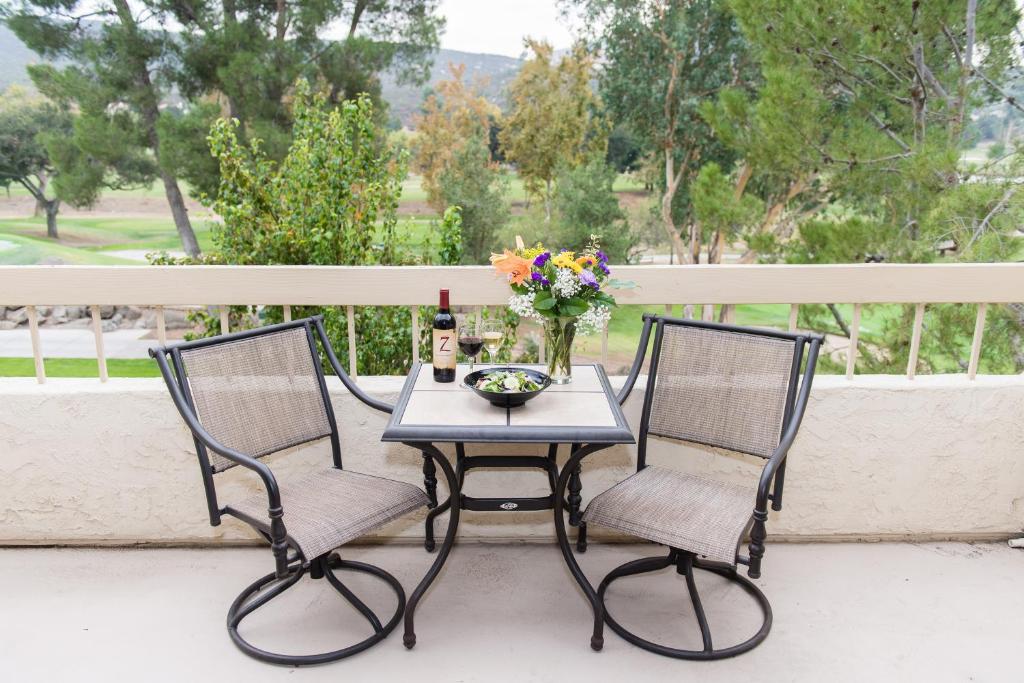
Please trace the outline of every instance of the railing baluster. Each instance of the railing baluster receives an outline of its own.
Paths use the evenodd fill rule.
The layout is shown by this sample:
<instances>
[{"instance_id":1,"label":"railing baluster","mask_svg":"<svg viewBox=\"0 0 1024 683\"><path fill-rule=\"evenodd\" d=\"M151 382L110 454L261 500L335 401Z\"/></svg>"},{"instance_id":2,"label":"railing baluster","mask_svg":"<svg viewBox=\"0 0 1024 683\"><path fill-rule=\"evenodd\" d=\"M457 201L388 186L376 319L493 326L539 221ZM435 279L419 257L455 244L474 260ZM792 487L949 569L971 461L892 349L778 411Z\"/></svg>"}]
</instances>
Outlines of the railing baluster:
<instances>
[{"instance_id":1,"label":"railing baluster","mask_svg":"<svg viewBox=\"0 0 1024 683\"><path fill-rule=\"evenodd\" d=\"M601 337L601 360L602 366L606 366L608 362L609 331L609 326L607 322L602 328Z\"/></svg>"},{"instance_id":2,"label":"railing baluster","mask_svg":"<svg viewBox=\"0 0 1024 683\"><path fill-rule=\"evenodd\" d=\"M861 304L854 304L853 317L850 328L850 344L847 356L846 379L851 380L854 374L856 359L858 353L857 349L861 316Z\"/></svg>"},{"instance_id":3,"label":"railing baluster","mask_svg":"<svg viewBox=\"0 0 1024 683\"><path fill-rule=\"evenodd\" d=\"M45 368L42 355L38 321L38 313L35 306L28 306L27 309L30 331L30 335L34 361L36 377L39 384L45 383L46 378L45 373Z\"/></svg>"},{"instance_id":4,"label":"railing baluster","mask_svg":"<svg viewBox=\"0 0 1024 683\"><path fill-rule=\"evenodd\" d=\"M671 317L672 315L672 304L668 303L667 303L665 304L664 305L665 315Z\"/></svg>"},{"instance_id":5,"label":"railing baluster","mask_svg":"<svg viewBox=\"0 0 1024 683\"><path fill-rule=\"evenodd\" d=\"M482 317L483 307L481 306L475 306L476 321L478 329L482 326L483 315Z\"/></svg>"},{"instance_id":6,"label":"railing baluster","mask_svg":"<svg viewBox=\"0 0 1024 683\"><path fill-rule=\"evenodd\" d=\"M106 382L108 379L108 373L106 360L105 356L100 309L99 305L91 305L90 308L94 333L99 376L101 382Z\"/></svg>"},{"instance_id":7,"label":"railing baluster","mask_svg":"<svg viewBox=\"0 0 1024 683\"><path fill-rule=\"evenodd\" d=\"M413 362L419 362L419 334L420 330L419 323L419 306L414 304L411 308L412 323L411 321L412 341L412 354Z\"/></svg>"},{"instance_id":8,"label":"railing baluster","mask_svg":"<svg viewBox=\"0 0 1024 683\"><path fill-rule=\"evenodd\" d=\"M283 320L286 322L290 322L292 319L292 312L291 305L283 305Z\"/></svg>"},{"instance_id":9,"label":"railing baluster","mask_svg":"<svg viewBox=\"0 0 1024 683\"><path fill-rule=\"evenodd\" d=\"M354 307L350 305L346 306L347 328L349 359L349 373L353 379L357 379L357 364Z\"/></svg>"},{"instance_id":10,"label":"railing baluster","mask_svg":"<svg viewBox=\"0 0 1024 683\"><path fill-rule=\"evenodd\" d=\"M164 310L164 306L156 306L156 318L158 342L162 346L166 346L167 342L166 329L166 323Z\"/></svg>"},{"instance_id":11,"label":"railing baluster","mask_svg":"<svg viewBox=\"0 0 1024 683\"><path fill-rule=\"evenodd\" d=\"M712 321L714 317L714 304L704 304L702 307L702 319L705 321Z\"/></svg>"},{"instance_id":12,"label":"railing baluster","mask_svg":"<svg viewBox=\"0 0 1024 683\"><path fill-rule=\"evenodd\" d=\"M229 334L229 307L224 305L219 306L220 324L220 330L221 334Z\"/></svg>"},{"instance_id":13,"label":"railing baluster","mask_svg":"<svg viewBox=\"0 0 1024 683\"><path fill-rule=\"evenodd\" d=\"M987 311L987 303L980 303L978 306L974 331L968 371L968 379L973 381L976 377L980 356L981 346Z\"/></svg>"},{"instance_id":14,"label":"railing baluster","mask_svg":"<svg viewBox=\"0 0 1024 683\"><path fill-rule=\"evenodd\" d=\"M915 307L914 319L908 360L907 373L907 378L911 380L915 379L921 336L925 304L919 302Z\"/></svg>"},{"instance_id":15,"label":"railing baluster","mask_svg":"<svg viewBox=\"0 0 1024 683\"><path fill-rule=\"evenodd\" d=\"M799 306L798 304L792 304L790 308L788 326L788 332L796 332L798 322Z\"/></svg>"}]
</instances>

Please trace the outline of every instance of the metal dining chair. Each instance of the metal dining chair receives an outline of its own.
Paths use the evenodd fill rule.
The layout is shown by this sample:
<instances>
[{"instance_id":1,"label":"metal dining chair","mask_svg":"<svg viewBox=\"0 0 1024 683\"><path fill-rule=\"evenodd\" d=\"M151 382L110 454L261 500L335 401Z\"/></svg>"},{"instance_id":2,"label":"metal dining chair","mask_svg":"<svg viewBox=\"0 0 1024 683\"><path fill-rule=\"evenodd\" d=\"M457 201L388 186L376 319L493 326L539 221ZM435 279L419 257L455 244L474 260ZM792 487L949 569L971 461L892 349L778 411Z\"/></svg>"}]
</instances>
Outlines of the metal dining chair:
<instances>
[{"instance_id":1,"label":"metal dining chair","mask_svg":"<svg viewBox=\"0 0 1024 683\"><path fill-rule=\"evenodd\" d=\"M206 494L211 525L217 526L226 514L249 525L271 544L276 569L245 588L228 609L227 627L232 640L246 655L275 664L304 665L324 663L351 656L383 640L401 620L407 602L400 582L385 570L370 564L341 558L335 549L427 504L427 493L413 485L343 469L338 430L317 348L318 339L338 377L355 397L371 407L390 414L392 407L365 394L341 368L325 333L320 316L241 332L151 349L177 409L192 432ZM297 583L307 571L312 579L326 579L369 623L373 634L355 644L326 653L306 655L276 654L251 645L238 632L243 619ZM323 439L329 440L332 456L330 465L302 475L277 478L262 457ZM361 572L381 579L397 596L397 608L386 624L338 578L337 569ZM222 506L214 483L220 474L237 465L254 471L265 490Z\"/></svg>"},{"instance_id":2,"label":"metal dining chair","mask_svg":"<svg viewBox=\"0 0 1024 683\"><path fill-rule=\"evenodd\" d=\"M669 547L666 555L629 561L605 575L596 592L593 648L602 648L604 623L629 642L649 651L676 658L707 660L731 657L752 649L766 638L773 622L770 604L760 589L737 572L737 565L746 565L749 578L760 578L769 507L781 511L786 458L805 413L822 337L806 333L787 333L645 314L640 345L628 378L617 399L623 404L632 391L644 361L652 328L654 340L637 442L637 473L595 497L585 510L582 520ZM678 649L641 638L610 615L605 602L608 587L619 578L673 567L684 576L703 641L702 650ZM694 577L696 569L708 571L733 582L755 599L764 615L760 629L748 640L726 647L715 647ZM749 485L729 483L647 463L647 443L651 436L763 458L765 462L758 481ZM741 554L741 543L749 533L748 557Z\"/></svg>"}]
</instances>

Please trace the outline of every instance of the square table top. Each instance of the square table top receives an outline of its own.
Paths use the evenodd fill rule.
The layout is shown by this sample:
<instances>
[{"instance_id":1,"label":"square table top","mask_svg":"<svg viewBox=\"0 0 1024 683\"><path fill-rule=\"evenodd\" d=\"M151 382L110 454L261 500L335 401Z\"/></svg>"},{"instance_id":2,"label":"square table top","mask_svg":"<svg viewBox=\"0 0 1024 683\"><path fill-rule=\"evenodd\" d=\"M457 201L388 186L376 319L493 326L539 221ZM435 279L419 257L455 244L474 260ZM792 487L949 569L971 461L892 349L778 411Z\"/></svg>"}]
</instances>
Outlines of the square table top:
<instances>
[{"instance_id":1,"label":"square table top","mask_svg":"<svg viewBox=\"0 0 1024 683\"><path fill-rule=\"evenodd\" d=\"M634 443L634 439L602 366L598 365L573 365L573 380L568 384L551 386L522 406L511 408L496 407L462 385L469 366L461 363L456 369L456 381L449 383L434 383L431 364L416 363L411 370L381 441L408 442L419 441L488 443L493 442L520 443ZM478 369L492 366L477 364Z\"/></svg>"}]
</instances>

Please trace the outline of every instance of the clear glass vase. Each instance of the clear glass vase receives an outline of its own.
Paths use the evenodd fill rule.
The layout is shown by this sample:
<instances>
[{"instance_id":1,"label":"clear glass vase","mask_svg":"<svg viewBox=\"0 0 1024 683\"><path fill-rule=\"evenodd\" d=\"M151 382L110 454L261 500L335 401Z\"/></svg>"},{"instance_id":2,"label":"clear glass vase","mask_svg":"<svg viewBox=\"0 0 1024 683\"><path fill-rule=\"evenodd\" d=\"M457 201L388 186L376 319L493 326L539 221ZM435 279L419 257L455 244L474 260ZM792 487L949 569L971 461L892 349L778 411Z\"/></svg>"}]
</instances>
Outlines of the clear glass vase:
<instances>
[{"instance_id":1,"label":"clear glass vase","mask_svg":"<svg viewBox=\"0 0 1024 683\"><path fill-rule=\"evenodd\" d=\"M545 343L547 359L547 371L553 384L566 384L571 382L571 350L576 330L576 318L572 317L546 318L544 325Z\"/></svg>"}]
</instances>

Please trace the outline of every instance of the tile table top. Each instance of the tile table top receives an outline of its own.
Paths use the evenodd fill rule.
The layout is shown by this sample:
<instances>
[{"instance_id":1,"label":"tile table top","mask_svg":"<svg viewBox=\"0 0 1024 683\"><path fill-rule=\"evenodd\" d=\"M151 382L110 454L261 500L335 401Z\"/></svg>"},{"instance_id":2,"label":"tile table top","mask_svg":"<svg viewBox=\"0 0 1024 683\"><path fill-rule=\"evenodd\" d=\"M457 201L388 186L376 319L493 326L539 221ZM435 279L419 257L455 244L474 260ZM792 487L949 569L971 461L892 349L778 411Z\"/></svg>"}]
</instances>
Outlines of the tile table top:
<instances>
[{"instance_id":1,"label":"tile table top","mask_svg":"<svg viewBox=\"0 0 1024 683\"><path fill-rule=\"evenodd\" d=\"M382 437L383 441L490 442L599 443L633 443L633 437L602 367L598 365L573 365L573 381L565 385L553 385L521 407L497 408L464 386L462 382L469 365L457 365L455 383L435 383L430 364L416 364L411 370L396 407ZM478 368L491 366L478 364Z\"/></svg>"}]
</instances>

